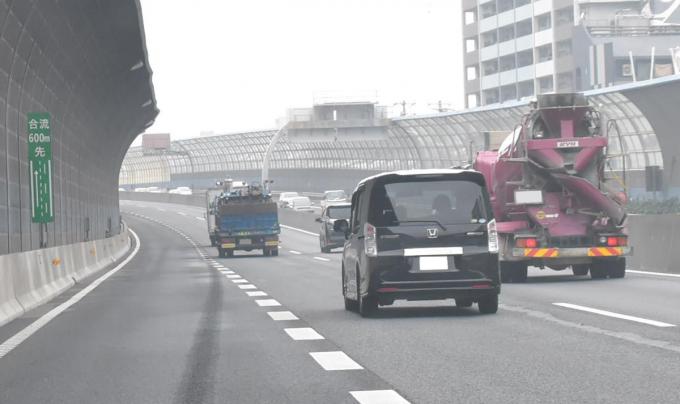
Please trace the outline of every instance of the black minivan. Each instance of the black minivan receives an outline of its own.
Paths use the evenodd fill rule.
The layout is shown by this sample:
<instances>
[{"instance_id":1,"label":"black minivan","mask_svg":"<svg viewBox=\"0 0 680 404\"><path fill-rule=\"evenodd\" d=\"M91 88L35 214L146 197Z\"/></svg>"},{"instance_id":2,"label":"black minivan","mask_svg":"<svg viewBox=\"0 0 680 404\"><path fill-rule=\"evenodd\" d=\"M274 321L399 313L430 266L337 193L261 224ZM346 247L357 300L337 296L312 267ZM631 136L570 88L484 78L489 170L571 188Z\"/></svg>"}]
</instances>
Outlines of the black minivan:
<instances>
[{"instance_id":1,"label":"black minivan","mask_svg":"<svg viewBox=\"0 0 680 404\"><path fill-rule=\"evenodd\" d=\"M333 226L346 234L342 264L342 279L345 308L367 316L380 305L390 305L396 300L429 300L454 298L458 307L468 307L477 302L481 313L493 313L497 312L500 289L498 258L498 242L494 219L483 175L473 170L442 169L438 170L411 170L390 172L363 179L357 186L352 196L350 220L337 220Z\"/></svg>"}]
</instances>

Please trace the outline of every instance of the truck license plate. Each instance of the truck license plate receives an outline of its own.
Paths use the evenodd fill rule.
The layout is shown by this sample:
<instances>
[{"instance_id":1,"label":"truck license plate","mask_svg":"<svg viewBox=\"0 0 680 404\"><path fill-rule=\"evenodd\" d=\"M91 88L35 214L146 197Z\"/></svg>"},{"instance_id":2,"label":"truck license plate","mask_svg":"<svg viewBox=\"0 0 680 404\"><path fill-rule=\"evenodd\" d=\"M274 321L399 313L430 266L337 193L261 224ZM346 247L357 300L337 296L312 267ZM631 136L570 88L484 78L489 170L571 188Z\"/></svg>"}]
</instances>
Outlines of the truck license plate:
<instances>
[{"instance_id":1,"label":"truck license plate","mask_svg":"<svg viewBox=\"0 0 680 404\"><path fill-rule=\"evenodd\" d=\"M569 141L558 141L557 144L557 148L572 148L579 147L579 141L577 140L573 140Z\"/></svg>"},{"instance_id":2,"label":"truck license plate","mask_svg":"<svg viewBox=\"0 0 680 404\"><path fill-rule=\"evenodd\" d=\"M251 245L252 243L250 239L241 239L243 240L239 240L239 245Z\"/></svg>"}]
</instances>

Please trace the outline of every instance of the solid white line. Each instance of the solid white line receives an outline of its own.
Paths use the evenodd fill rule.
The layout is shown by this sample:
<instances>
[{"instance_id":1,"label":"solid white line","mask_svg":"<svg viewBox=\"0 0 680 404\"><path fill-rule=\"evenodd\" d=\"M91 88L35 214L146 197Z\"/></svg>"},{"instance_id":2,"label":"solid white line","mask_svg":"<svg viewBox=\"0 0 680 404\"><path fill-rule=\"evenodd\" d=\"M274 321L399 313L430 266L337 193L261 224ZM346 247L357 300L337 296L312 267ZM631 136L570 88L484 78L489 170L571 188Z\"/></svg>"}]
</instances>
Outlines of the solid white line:
<instances>
[{"instance_id":1,"label":"solid white line","mask_svg":"<svg viewBox=\"0 0 680 404\"><path fill-rule=\"evenodd\" d=\"M327 262L330 262L330 259L315 256L315 257L312 258L319 261Z\"/></svg>"},{"instance_id":2,"label":"solid white line","mask_svg":"<svg viewBox=\"0 0 680 404\"><path fill-rule=\"evenodd\" d=\"M259 297L268 296L266 292L262 291L250 291L245 293L250 297Z\"/></svg>"},{"instance_id":3,"label":"solid white line","mask_svg":"<svg viewBox=\"0 0 680 404\"><path fill-rule=\"evenodd\" d=\"M241 283L239 284L249 283L246 279L233 279L232 282L237 284Z\"/></svg>"},{"instance_id":4,"label":"solid white line","mask_svg":"<svg viewBox=\"0 0 680 404\"><path fill-rule=\"evenodd\" d=\"M201 221L205 221L205 218L201 217L195 217L196 219Z\"/></svg>"},{"instance_id":5,"label":"solid white line","mask_svg":"<svg viewBox=\"0 0 680 404\"><path fill-rule=\"evenodd\" d=\"M312 357L323 369L328 371L335 370L346 370L363 369L363 367L353 360L342 351L332 351L328 352L311 352L309 353Z\"/></svg>"},{"instance_id":6,"label":"solid white line","mask_svg":"<svg viewBox=\"0 0 680 404\"><path fill-rule=\"evenodd\" d=\"M0 345L0 358L2 358L40 329L46 325L52 320L78 302L82 299L103 282L121 269L126 265L135 257L139 250L141 244L138 236L132 229L128 229L135 239L135 247L131 254L126 259L84 288L79 292L32 323L13 336L8 339Z\"/></svg>"},{"instance_id":7,"label":"solid white line","mask_svg":"<svg viewBox=\"0 0 680 404\"><path fill-rule=\"evenodd\" d=\"M289 311L275 311L266 313L275 321L300 320L299 319L299 318L291 312Z\"/></svg>"},{"instance_id":8,"label":"solid white line","mask_svg":"<svg viewBox=\"0 0 680 404\"><path fill-rule=\"evenodd\" d=\"M680 278L680 274L663 273L657 272L642 271L636 270L631 270L627 269L626 272L628 273L632 273L645 275L660 276L667 277Z\"/></svg>"},{"instance_id":9,"label":"solid white line","mask_svg":"<svg viewBox=\"0 0 680 404\"><path fill-rule=\"evenodd\" d=\"M350 391L350 394L361 404L411 404L394 390L373 390L371 391Z\"/></svg>"},{"instance_id":10,"label":"solid white line","mask_svg":"<svg viewBox=\"0 0 680 404\"><path fill-rule=\"evenodd\" d=\"M303 253L293 250L288 251L292 254L296 255L300 255Z\"/></svg>"},{"instance_id":11,"label":"solid white line","mask_svg":"<svg viewBox=\"0 0 680 404\"><path fill-rule=\"evenodd\" d=\"M301 229L285 225L281 224L280 223L280 227L296 231L309 235L313 236L318 237L318 233L311 232Z\"/></svg>"},{"instance_id":12,"label":"solid white line","mask_svg":"<svg viewBox=\"0 0 680 404\"><path fill-rule=\"evenodd\" d=\"M254 301L261 307L265 307L282 306L279 302L274 299L260 299Z\"/></svg>"},{"instance_id":13,"label":"solid white line","mask_svg":"<svg viewBox=\"0 0 680 404\"><path fill-rule=\"evenodd\" d=\"M248 284L246 285L238 285L239 288L244 290L251 289L257 289L256 285Z\"/></svg>"},{"instance_id":14,"label":"solid white line","mask_svg":"<svg viewBox=\"0 0 680 404\"><path fill-rule=\"evenodd\" d=\"M636 322L654 326L659 327L675 327L675 325L658 321L637 317L613 312L567 303L553 303L553 305L591 313Z\"/></svg>"},{"instance_id":15,"label":"solid white line","mask_svg":"<svg viewBox=\"0 0 680 404\"><path fill-rule=\"evenodd\" d=\"M303 327L299 328L285 328L284 331L294 340L321 340L325 338L312 328L308 327Z\"/></svg>"}]
</instances>

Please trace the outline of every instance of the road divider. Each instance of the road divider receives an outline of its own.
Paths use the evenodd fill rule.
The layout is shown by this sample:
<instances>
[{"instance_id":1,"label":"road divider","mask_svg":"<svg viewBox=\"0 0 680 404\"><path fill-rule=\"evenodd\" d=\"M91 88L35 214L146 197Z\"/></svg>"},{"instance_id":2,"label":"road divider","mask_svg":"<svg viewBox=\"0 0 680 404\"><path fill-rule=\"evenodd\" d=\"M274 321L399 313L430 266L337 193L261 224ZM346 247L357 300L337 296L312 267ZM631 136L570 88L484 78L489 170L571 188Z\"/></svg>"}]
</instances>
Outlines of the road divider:
<instances>
[{"instance_id":1,"label":"road divider","mask_svg":"<svg viewBox=\"0 0 680 404\"><path fill-rule=\"evenodd\" d=\"M123 224L121 233L110 238L5 255L0 256L0 326L47 302L79 282L95 274L121 259L130 249L131 243L128 228Z\"/></svg>"}]
</instances>

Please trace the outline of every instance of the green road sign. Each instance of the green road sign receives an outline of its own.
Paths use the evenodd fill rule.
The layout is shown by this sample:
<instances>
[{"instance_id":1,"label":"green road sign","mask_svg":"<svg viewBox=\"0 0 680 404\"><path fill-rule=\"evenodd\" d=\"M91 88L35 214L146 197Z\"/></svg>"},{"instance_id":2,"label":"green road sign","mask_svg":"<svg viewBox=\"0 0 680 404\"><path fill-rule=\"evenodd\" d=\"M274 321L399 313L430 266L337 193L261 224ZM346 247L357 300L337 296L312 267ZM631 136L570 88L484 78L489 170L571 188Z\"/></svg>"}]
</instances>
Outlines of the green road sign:
<instances>
[{"instance_id":1,"label":"green road sign","mask_svg":"<svg viewBox=\"0 0 680 404\"><path fill-rule=\"evenodd\" d=\"M51 148L50 117L48 113L28 113L27 119L28 131L28 156L30 175L31 211L32 221L38 223L47 223L54 221L54 213L52 187L52 157Z\"/></svg>"}]
</instances>

